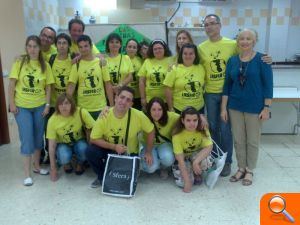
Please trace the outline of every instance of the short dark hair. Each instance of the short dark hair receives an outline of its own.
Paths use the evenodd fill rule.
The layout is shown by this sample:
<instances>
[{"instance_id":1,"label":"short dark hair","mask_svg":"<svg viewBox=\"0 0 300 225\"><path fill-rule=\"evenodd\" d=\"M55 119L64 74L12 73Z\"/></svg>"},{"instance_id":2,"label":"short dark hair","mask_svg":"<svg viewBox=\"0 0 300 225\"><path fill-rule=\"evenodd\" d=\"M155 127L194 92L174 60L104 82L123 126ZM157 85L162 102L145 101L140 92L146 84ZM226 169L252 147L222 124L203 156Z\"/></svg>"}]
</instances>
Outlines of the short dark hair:
<instances>
[{"instance_id":1,"label":"short dark hair","mask_svg":"<svg viewBox=\"0 0 300 225\"><path fill-rule=\"evenodd\" d=\"M184 49L189 48L194 49L195 57L193 64L196 65L198 65L200 62L200 58L198 52L197 46L194 44L187 43L185 44L184 44L180 50L178 57L177 63L179 64L183 64L183 57L182 57Z\"/></svg>"},{"instance_id":2,"label":"short dark hair","mask_svg":"<svg viewBox=\"0 0 300 225\"><path fill-rule=\"evenodd\" d=\"M209 17L215 17L216 18L216 22L219 23L221 23L221 20L219 16L215 14L209 14L207 15L206 15L203 21L204 21Z\"/></svg>"},{"instance_id":3,"label":"short dark hair","mask_svg":"<svg viewBox=\"0 0 300 225\"><path fill-rule=\"evenodd\" d=\"M56 31L53 27L49 26L46 26L42 28L40 32L40 36L46 28L47 29L48 29L54 32L55 36L54 35L54 40L56 36Z\"/></svg>"},{"instance_id":4,"label":"short dark hair","mask_svg":"<svg viewBox=\"0 0 300 225\"><path fill-rule=\"evenodd\" d=\"M70 36L65 33L61 33L56 37L55 41L55 45L57 45L58 40L63 39L64 39L68 42L69 48L71 45L71 40Z\"/></svg>"},{"instance_id":5,"label":"short dark hair","mask_svg":"<svg viewBox=\"0 0 300 225\"><path fill-rule=\"evenodd\" d=\"M73 24L76 23L81 25L82 27L82 29L83 33L85 29L85 25L83 21L79 19L71 19L68 24L68 30L70 31Z\"/></svg>"},{"instance_id":6,"label":"short dark hair","mask_svg":"<svg viewBox=\"0 0 300 225\"><path fill-rule=\"evenodd\" d=\"M111 33L111 35L110 33L106 40L105 47L105 51L108 53L110 53L109 44L110 41L114 39L118 40L121 44L121 49L120 47L119 52L121 52L122 46L122 40L119 34L115 33Z\"/></svg>"},{"instance_id":7,"label":"short dark hair","mask_svg":"<svg viewBox=\"0 0 300 225\"><path fill-rule=\"evenodd\" d=\"M125 85L126 86L123 86L118 89L117 96L118 96L124 91L130 92L133 96L134 98L135 93L134 89L130 87Z\"/></svg>"},{"instance_id":8,"label":"short dark hair","mask_svg":"<svg viewBox=\"0 0 300 225\"><path fill-rule=\"evenodd\" d=\"M163 112L162 116L159 120L158 123L163 126L165 126L167 124L168 120L167 107L165 103L162 98L158 97L153 97L149 102L146 107L146 113L147 117L151 120L152 123L154 123L153 118L151 116L151 109L154 103L158 103L162 108L162 112Z\"/></svg>"},{"instance_id":9,"label":"short dark hair","mask_svg":"<svg viewBox=\"0 0 300 225\"><path fill-rule=\"evenodd\" d=\"M84 41L88 41L90 45L91 46L92 46L92 42L90 37L87 35L83 35L79 36L79 37L77 41L77 44L79 44L79 42Z\"/></svg>"},{"instance_id":10,"label":"short dark hair","mask_svg":"<svg viewBox=\"0 0 300 225\"><path fill-rule=\"evenodd\" d=\"M56 114L61 114L59 110L59 105L60 105L67 99L70 104L71 104L70 115L73 115L75 113L76 109L76 104L74 98L70 96L65 93L60 94L57 98L55 108Z\"/></svg>"},{"instance_id":11,"label":"short dark hair","mask_svg":"<svg viewBox=\"0 0 300 225\"><path fill-rule=\"evenodd\" d=\"M159 44L163 46L164 50L164 56L167 57L171 56L172 54L168 46L165 41L164 41L161 39L156 39L154 40L150 43L149 48L147 54L149 58L154 58L153 47L155 44Z\"/></svg>"}]
</instances>

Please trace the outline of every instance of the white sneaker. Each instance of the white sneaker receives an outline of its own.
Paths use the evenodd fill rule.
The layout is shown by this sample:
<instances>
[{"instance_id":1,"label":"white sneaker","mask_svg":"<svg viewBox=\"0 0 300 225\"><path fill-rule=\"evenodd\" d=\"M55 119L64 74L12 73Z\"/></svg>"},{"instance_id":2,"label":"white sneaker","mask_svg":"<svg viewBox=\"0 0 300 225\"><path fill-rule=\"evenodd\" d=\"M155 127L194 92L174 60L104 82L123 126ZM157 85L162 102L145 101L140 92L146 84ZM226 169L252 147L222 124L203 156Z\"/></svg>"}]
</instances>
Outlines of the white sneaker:
<instances>
[{"instance_id":1,"label":"white sneaker","mask_svg":"<svg viewBox=\"0 0 300 225\"><path fill-rule=\"evenodd\" d=\"M33 181L31 177L27 177L23 182L23 185L26 186L32 186L33 185Z\"/></svg>"}]
</instances>

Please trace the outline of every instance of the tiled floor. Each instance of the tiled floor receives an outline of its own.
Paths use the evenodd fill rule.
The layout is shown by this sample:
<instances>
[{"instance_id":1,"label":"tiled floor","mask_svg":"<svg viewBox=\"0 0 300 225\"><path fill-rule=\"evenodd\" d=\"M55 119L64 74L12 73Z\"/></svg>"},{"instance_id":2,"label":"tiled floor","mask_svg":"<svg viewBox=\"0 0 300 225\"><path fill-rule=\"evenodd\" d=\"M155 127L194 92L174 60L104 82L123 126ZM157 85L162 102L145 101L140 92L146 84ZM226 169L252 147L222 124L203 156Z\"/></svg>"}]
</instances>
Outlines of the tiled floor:
<instances>
[{"instance_id":1,"label":"tiled floor","mask_svg":"<svg viewBox=\"0 0 300 225\"><path fill-rule=\"evenodd\" d=\"M238 183L230 183L227 178L220 178L215 188L211 190L204 186L195 187L191 194L186 194L174 185L172 177L165 181L160 179L157 174L153 175L145 175L140 178L135 198L125 199L105 196L100 193L100 189L92 189L88 186L94 178L94 174L90 170L82 176L66 175L60 171L60 178L56 183L49 181L49 176L33 175L34 183L33 187L24 187L22 183L23 179L22 162L19 152L19 143L15 133L12 134L13 142L8 145L0 146L0 225L41 225L122 224L130 224L181 225L185 224L226 225L259 225L259 200L266 192L300 192L300 136L288 135L283 136L275 135L266 135L262 137L261 150L257 169L255 173L253 186L245 187ZM236 171L236 163L234 163L232 171ZM10 126L15 128L13 121Z\"/></svg>"}]
</instances>

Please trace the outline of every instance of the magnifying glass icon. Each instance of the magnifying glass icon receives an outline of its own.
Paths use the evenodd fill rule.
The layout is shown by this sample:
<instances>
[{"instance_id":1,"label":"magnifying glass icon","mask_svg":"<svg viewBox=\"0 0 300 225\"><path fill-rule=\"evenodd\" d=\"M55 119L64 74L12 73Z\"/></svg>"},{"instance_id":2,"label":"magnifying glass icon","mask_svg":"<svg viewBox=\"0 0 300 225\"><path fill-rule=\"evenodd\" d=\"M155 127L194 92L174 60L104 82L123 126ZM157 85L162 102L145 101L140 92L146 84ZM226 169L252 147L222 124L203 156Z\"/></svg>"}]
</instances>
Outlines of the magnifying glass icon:
<instances>
[{"instance_id":1,"label":"magnifying glass icon","mask_svg":"<svg viewBox=\"0 0 300 225\"><path fill-rule=\"evenodd\" d=\"M286 203L284 198L279 195L274 195L269 201L268 208L269 206L270 211L277 214L282 213L283 213L290 222L294 223L295 221L293 217L285 210L286 206Z\"/></svg>"}]
</instances>

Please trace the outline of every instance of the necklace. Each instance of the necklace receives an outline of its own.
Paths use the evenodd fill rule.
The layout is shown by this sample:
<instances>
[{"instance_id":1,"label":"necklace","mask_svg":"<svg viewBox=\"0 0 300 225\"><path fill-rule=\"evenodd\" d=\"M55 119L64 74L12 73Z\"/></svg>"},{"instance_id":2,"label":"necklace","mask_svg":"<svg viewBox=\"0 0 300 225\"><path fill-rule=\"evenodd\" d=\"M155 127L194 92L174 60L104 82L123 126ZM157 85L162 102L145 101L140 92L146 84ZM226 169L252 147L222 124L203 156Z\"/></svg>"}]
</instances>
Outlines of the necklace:
<instances>
[{"instance_id":1,"label":"necklace","mask_svg":"<svg viewBox=\"0 0 300 225\"><path fill-rule=\"evenodd\" d=\"M247 72L248 66L250 62L251 61L245 62L240 61L240 65L239 70L238 80L239 80L241 88L244 88L245 84L247 80Z\"/></svg>"}]
</instances>

